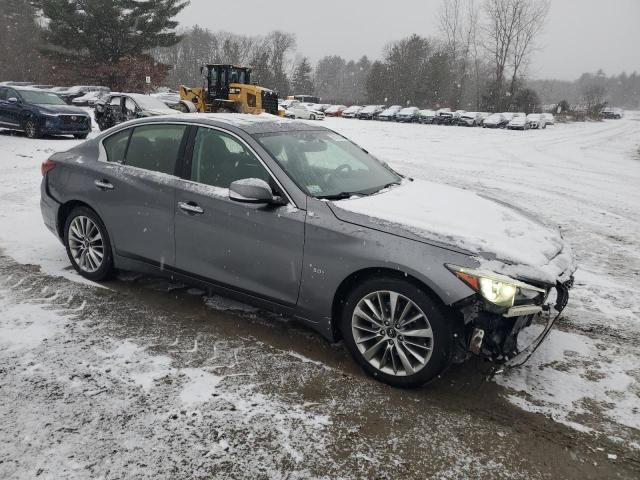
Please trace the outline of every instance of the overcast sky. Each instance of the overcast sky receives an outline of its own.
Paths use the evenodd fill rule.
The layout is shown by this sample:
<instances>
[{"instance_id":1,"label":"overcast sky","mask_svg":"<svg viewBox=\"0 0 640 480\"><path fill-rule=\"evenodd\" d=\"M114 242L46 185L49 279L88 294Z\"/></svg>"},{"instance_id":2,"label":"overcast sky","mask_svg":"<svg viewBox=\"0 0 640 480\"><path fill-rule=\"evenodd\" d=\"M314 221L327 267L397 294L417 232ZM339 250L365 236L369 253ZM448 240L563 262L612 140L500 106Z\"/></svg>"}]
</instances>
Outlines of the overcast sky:
<instances>
[{"instance_id":1,"label":"overcast sky","mask_svg":"<svg viewBox=\"0 0 640 480\"><path fill-rule=\"evenodd\" d=\"M349 59L366 55L373 59L379 58L385 43L413 33L429 36L438 34L437 13L441 0L400 0L379 2L370 0L324 0L311 2L302 0L245 0L239 1L191 0L191 4L179 16L182 26L200 25L215 30L225 30L240 34L265 34L274 29L295 33L297 41L297 53L310 57L313 62L326 55L337 54ZM584 72L594 72L601 68L608 74L617 74L623 71L640 71L640 0L551 0L551 9L546 27L538 42L539 50L534 55L528 74L534 78L555 78L572 80Z\"/></svg>"}]
</instances>

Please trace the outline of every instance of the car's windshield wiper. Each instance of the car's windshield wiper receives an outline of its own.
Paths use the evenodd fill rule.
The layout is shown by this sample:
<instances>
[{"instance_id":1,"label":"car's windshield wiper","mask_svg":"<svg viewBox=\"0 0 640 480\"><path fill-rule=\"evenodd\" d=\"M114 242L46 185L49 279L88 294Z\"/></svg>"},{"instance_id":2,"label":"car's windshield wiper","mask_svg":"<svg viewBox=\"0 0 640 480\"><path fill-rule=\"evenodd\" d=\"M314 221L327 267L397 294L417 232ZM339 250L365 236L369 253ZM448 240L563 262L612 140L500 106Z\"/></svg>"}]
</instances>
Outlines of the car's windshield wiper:
<instances>
[{"instance_id":1,"label":"car's windshield wiper","mask_svg":"<svg viewBox=\"0 0 640 480\"><path fill-rule=\"evenodd\" d=\"M351 197L354 195L361 195L360 193L356 192L340 192L340 193L328 195L322 195L315 197L319 199L333 200L337 200L346 199Z\"/></svg>"}]
</instances>

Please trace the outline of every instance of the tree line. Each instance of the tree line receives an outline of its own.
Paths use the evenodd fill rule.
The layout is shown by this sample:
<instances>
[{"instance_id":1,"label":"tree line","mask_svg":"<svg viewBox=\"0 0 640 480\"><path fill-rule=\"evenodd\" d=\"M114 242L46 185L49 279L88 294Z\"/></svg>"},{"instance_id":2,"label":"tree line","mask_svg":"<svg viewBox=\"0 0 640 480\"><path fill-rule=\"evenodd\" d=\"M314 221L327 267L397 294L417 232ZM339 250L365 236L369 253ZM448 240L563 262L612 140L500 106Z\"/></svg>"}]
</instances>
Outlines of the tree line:
<instances>
[{"instance_id":1,"label":"tree line","mask_svg":"<svg viewBox=\"0 0 640 480\"><path fill-rule=\"evenodd\" d=\"M153 86L202 85L198 66L208 63L231 63L252 66L254 81L276 90L282 96L293 94L315 94L327 102L350 104L377 103L501 111L510 109L529 111L537 109L541 103L556 103L561 99L589 104L602 103L609 99L613 105L630 105L638 101L638 77L635 73L608 79L602 74L586 74L575 82L533 81L527 79L527 68L549 11L549 0L444 0L433 16L440 30L436 38L414 34L392 42L385 47L379 59L346 59L337 55L324 56L314 65L297 51L295 34L280 31L258 36L213 31L199 26L180 29L175 17L189 2L182 0L0 0L0 8L6 20L0 31L0 78L64 84L81 83L103 83L116 90L145 90L145 76L152 76Z\"/></svg>"}]
</instances>

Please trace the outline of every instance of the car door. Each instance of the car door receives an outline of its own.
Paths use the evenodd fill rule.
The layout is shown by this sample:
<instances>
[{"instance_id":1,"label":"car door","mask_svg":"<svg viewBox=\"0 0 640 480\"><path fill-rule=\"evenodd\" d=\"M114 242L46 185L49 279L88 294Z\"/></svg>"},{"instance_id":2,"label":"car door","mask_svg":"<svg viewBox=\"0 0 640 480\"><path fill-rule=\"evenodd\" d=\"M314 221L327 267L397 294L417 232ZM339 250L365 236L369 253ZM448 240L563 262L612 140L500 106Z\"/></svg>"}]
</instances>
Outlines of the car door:
<instances>
[{"instance_id":1,"label":"car door","mask_svg":"<svg viewBox=\"0 0 640 480\"><path fill-rule=\"evenodd\" d=\"M229 199L228 188L233 181L245 178L258 178L266 181L277 191L284 194L259 158L243 140L229 132L214 128L199 127L192 135L192 139L185 155L186 160L184 178L176 189L175 214L176 267L181 271L213 281L223 286L284 305L294 305L297 301L302 264L306 212L289 205L283 206L241 203Z\"/></svg>"},{"instance_id":2,"label":"car door","mask_svg":"<svg viewBox=\"0 0 640 480\"><path fill-rule=\"evenodd\" d=\"M22 98L16 90L11 88L6 88L6 101L2 101L1 112L1 120L4 125L11 127L19 127L21 123L20 120L20 114L23 107L22 104ZM15 99L15 102L10 102L9 99Z\"/></svg>"},{"instance_id":3,"label":"car door","mask_svg":"<svg viewBox=\"0 0 640 480\"><path fill-rule=\"evenodd\" d=\"M175 261L174 220L175 189L178 178L175 174L176 167L184 149L188 126L177 124L153 123L123 130L106 138L103 142L106 161L97 162L97 170L91 173L90 203L98 209L110 235L117 254L161 266L173 266Z\"/></svg>"}]
</instances>

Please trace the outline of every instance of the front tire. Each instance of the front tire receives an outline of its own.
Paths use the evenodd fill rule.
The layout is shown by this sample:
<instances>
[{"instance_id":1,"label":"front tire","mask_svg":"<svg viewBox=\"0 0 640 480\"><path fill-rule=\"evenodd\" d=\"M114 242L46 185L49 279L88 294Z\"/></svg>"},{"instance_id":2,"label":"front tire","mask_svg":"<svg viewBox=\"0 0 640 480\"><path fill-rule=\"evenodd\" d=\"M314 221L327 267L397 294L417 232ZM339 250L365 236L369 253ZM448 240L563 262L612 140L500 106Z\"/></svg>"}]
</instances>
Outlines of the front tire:
<instances>
[{"instance_id":1,"label":"front tire","mask_svg":"<svg viewBox=\"0 0 640 480\"><path fill-rule=\"evenodd\" d=\"M356 287L347 298L342 311L340 327L345 344L354 358L368 374L392 386L407 388L418 387L436 378L450 363L453 341L452 326L443 314L440 307L426 291L406 281L392 278L374 278L366 281Z\"/></svg>"},{"instance_id":2,"label":"front tire","mask_svg":"<svg viewBox=\"0 0 640 480\"><path fill-rule=\"evenodd\" d=\"M68 256L75 270L82 276L90 280L99 282L109 279L114 271L111 244L107 230L99 216L92 210L86 207L75 207L66 218L64 229L64 242Z\"/></svg>"},{"instance_id":3,"label":"front tire","mask_svg":"<svg viewBox=\"0 0 640 480\"><path fill-rule=\"evenodd\" d=\"M27 118L24 124L24 128L25 134L28 138L33 139L37 139L42 137L41 133L36 119L32 118Z\"/></svg>"}]
</instances>

